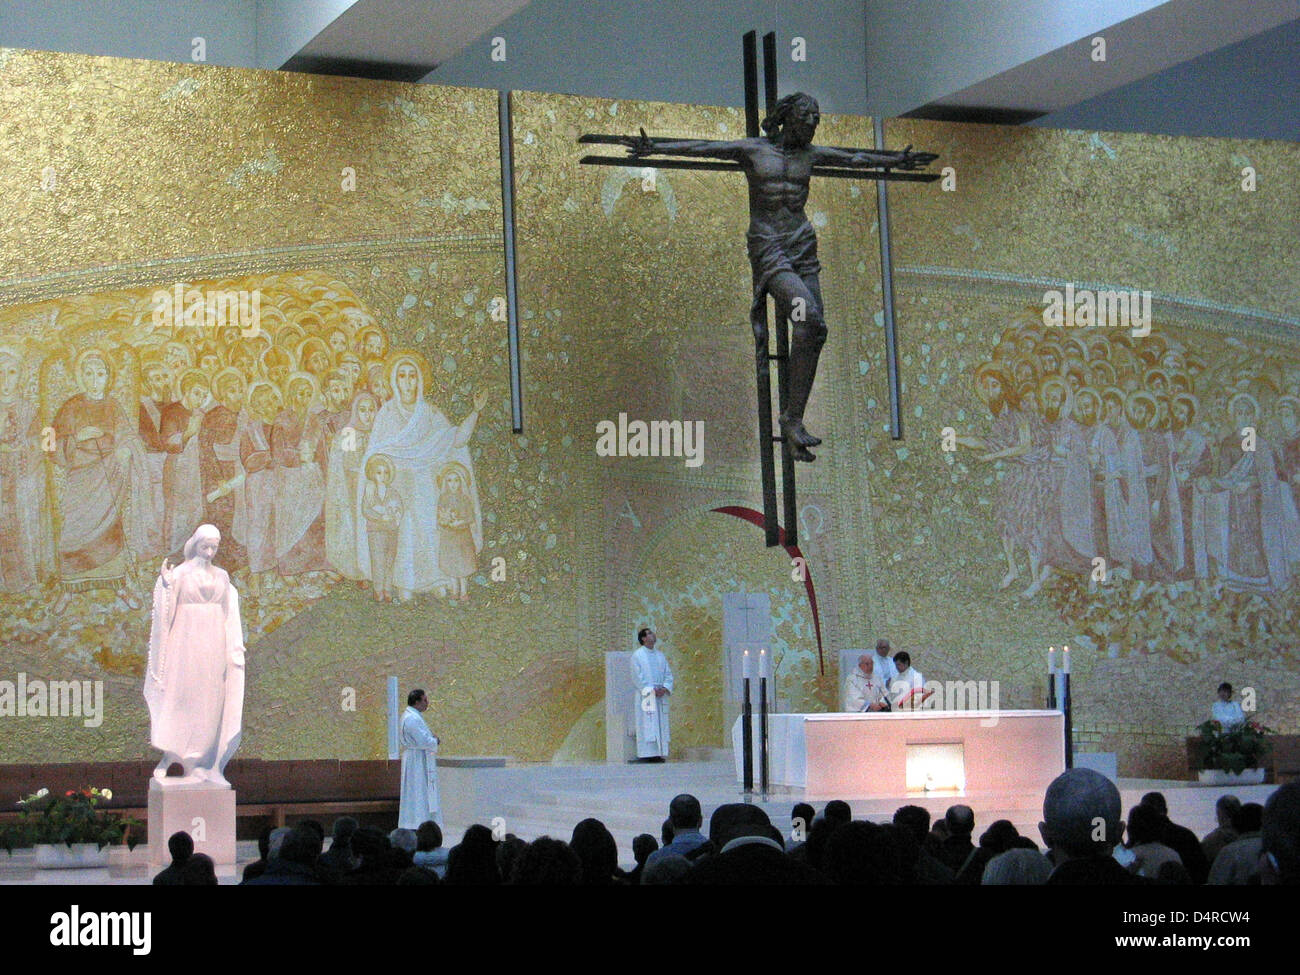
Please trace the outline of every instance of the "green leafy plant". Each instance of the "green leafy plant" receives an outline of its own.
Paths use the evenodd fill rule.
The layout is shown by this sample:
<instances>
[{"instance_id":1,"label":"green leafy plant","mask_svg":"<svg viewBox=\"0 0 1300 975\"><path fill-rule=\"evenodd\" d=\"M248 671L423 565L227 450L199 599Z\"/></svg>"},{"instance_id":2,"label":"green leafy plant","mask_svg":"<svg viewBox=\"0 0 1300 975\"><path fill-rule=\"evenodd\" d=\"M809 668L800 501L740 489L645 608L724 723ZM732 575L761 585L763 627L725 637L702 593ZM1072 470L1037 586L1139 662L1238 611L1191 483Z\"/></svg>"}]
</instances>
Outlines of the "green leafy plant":
<instances>
[{"instance_id":1,"label":"green leafy plant","mask_svg":"<svg viewBox=\"0 0 1300 975\"><path fill-rule=\"evenodd\" d=\"M143 824L127 815L100 810L97 806L101 800L112 800L112 790L87 787L57 795L44 788L18 801L19 817L17 822L0 827L0 845L11 855L14 849L42 844L71 846L75 844L94 843L99 848L125 841L129 849L134 849L140 840Z\"/></svg>"},{"instance_id":2,"label":"green leafy plant","mask_svg":"<svg viewBox=\"0 0 1300 975\"><path fill-rule=\"evenodd\" d=\"M1202 745L1202 768L1209 770L1221 770L1238 774L1246 768L1258 768L1272 747L1265 737L1273 731L1253 720L1225 730L1218 720L1209 720L1198 726Z\"/></svg>"}]
</instances>

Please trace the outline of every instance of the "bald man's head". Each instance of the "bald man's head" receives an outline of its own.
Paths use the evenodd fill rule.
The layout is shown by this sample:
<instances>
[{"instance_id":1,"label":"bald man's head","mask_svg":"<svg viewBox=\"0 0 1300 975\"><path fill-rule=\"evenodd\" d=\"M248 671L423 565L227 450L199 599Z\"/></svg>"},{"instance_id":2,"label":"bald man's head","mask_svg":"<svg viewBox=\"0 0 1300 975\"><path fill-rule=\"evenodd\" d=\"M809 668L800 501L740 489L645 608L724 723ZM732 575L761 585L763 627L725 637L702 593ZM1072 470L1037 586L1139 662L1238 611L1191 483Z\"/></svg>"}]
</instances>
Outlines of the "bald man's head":
<instances>
[{"instance_id":1,"label":"bald man's head","mask_svg":"<svg viewBox=\"0 0 1300 975\"><path fill-rule=\"evenodd\" d=\"M1044 820L1040 825L1040 831L1046 843L1053 851L1075 857L1103 855L1110 852L1122 836L1124 825L1121 819L1121 798L1118 789L1109 779L1090 769L1070 769L1058 776L1049 786L1044 799L1043 812Z\"/></svg>"},{"instance_id":2,"label":"bald man's head","mask_svg":"<svg viewBox=\"0 0 1300 975\"><path fill-rule=\"evenodd\" d=\"M1264 808L1262 831L1262 851L1270 855L1277 865L1275 870L1269 872L1267 883L1300 884L1300 782L1292 781L1278 788L1269 798Z\"/></svg>"}]
</instances>

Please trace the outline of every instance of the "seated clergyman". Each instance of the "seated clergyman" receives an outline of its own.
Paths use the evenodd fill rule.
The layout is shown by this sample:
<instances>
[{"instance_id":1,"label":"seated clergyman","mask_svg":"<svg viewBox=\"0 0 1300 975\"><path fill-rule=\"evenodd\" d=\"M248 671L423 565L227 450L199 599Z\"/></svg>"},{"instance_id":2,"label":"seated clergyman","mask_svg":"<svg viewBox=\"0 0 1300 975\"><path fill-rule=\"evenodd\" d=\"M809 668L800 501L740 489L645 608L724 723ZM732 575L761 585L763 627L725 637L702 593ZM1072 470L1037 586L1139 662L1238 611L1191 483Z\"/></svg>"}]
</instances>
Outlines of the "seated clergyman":
<instances>
[{"instance_id":1,"label":"seated clergyman","mask_svg":"<svg viewBox=\"0 0 1300 975\"><path fill-rule=\"evenodd\" d=\"M851 712L876 712L889 710L887 691L883 681L875 674L874 658L873 654L862 654L858 660L858 667L847 677L844 694L844 710Z\"/></svg>"}]
</instances>

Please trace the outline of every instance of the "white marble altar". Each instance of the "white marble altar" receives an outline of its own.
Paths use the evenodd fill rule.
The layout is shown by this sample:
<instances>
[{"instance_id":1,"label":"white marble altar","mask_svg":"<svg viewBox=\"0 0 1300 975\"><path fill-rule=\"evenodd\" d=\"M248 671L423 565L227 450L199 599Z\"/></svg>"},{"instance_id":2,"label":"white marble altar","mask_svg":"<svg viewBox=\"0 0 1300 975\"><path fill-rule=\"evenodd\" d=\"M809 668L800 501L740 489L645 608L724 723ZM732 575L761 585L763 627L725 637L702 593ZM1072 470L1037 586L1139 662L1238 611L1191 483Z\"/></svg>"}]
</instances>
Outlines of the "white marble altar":
<instances>
[{"instance_id":1,"label":"white marble altar","mask_svg":"<svg viewBox=\"0 0 1300 975\"><path fill-rule=\"evenodd\" d=\"M983 793L1041 791L1064 769L1063 715L1058 711L944 711L922 710L885 713L769 714L769 784L802 789L812 798L902 796L923 791L908 788L909 746L958 745L960 749L911 748L914 781L919 763L936 762L934 777L941 785L952 785L951 754L960 751L962 770L960 787L949 791L970 795ZM740 718L731 729L737 780L743 779ZM754 719L755 783L759 781L758 716Z\"/></svg>"}]
</instances>

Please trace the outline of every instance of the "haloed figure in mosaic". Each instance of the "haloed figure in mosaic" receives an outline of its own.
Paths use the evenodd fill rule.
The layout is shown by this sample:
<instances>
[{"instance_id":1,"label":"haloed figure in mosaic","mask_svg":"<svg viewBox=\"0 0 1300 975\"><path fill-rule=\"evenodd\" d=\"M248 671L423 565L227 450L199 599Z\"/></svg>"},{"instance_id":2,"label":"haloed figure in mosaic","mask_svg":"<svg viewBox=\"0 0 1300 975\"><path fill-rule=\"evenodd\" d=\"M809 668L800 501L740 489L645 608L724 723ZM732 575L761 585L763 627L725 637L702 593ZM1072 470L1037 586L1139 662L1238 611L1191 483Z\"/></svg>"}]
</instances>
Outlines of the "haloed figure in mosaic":
<instances>
[{"instance_id":1,"label":"haloed figure in mosaic","mask_svg":"<svg viewBox=\"0 0 1300 975\"><path fill-rule=\"evenodd\" d=\"M468 444L489 395L483 390L474 395L472 411L456 426L425 398L433 377L425 357L410 349L392 352L388 364L389 388L396 394L380 405L367 439L360 467L363 477L357 481L356 566L370 577L376 557L369 532L373 523L392 537L376 538L390 569L382 584L402 602L421 592L465 598L464 579L473 573L471 563L482 543L482 517ZM389 496L394 495L393 508L381 513L372 502ZM370 466L371 459L382 455L386 460L383 468ZM381 492L374 477L389 477ZM443 490L451 492L445 504L439 504ZM445 541L452 550L442 554L439 546ZM461 474L457 479L445 476L453 469ZM381 579L370 578L378 594Z\"/></svg>"},{"instance_id":2,"label":"haloed figure in mosaic","mask_svg":"<svg viewBox=\"0 0 1300 975\"><path fill-rule=\"evenodd\" d=\"M1225 354L1213 373L1174 336L1150 335L1137 342L1124 332L1066 332L1044 325L1036 309L1009 323L988 359L974 369L975 389L994 419L989 437L958 437L960 445L990 449L976 460L1002 462L994 510L1007 564L1004 589L1020 574L1019 552L1027 554L1033 580L1023 596L1035 596L1053 573L1086 577L1093 588L1112 572L1141 586L1166 585L1183 590L1220 585L1237 592L1281 592L1293 586L1300 570L1300 397L1278 394L1280 388L1300 386L1300 369L1289 379L1264 374L1260 361Z\"/></svg>"},{"instance_id":3,"label":"haloed figure in mosaic","mask_svg":"<svg viewBox=\"0 0 1300 975\"><path fill-rule=\"evenodd\" d=\"M123 610L140 608L130 587L135 586L134 556L159 551L162 516L153 506L154 499L144 447L133 424L111 393L116 381L116 368L109 354L93 347L78 354L71 375L82 391L65 401L53 418L57 444L51 458L64 472L62 489L58 494L59 533L57 551L62 591L52 611L55 617L64 611L73 593L106 587L116 592L116 607Z\"/></svg>"},{"instance_id":4,"label":"haloed figure in mosaic","mask_svg":"<svg viewBox=\"0 0 1300 975\"><path fill-rule=\"evenodd\" d=\"M20 348L0 346L0 541L0 591L17 592L29 589L50 576L54 569L54 556L46 500L46 483L41 444L41 427L36 404L25 394L23 358Z\"/></svg>"},{"instance_id":5,"label":"haloed figure in mosaic","mask_svg":"<svg viewBox=\"0 0 1300 975\"><path fill-rule=\"evenodd\" d=\"M633 156L663 155L728 159L739 163L748 180L750 220L747 241L753 276L752 326L760 346L766 346L766 297L770 294L776 303L778 321L792 323L789 400L778 422L796 460L813 461L816 457L807 449L822 442L805 429L803 418L827 332L823 314L816 235L805 209L813 167L832 165L872 165L908 169L922 168L936 157L929 153L853 150L811 144L821 117L817 101L807 94L795 93L780 99L771 115L762 122L763 136L730 141L650 139L645 133L621 140Z\"/></svg>"},{"instance_id":6,"label":"haloed figure in mosaic","mask_svg":"<svg viewBox=\"0 0 1300 975\"><path fill-rule=\"evenodd\" d=\"M470 484L468 469L459 463L451 462L438 472L437 479L439 493L437 513L439 536L439 566L449 579L454 581L453 598L467 599L467 580L476 570L478 552L482 546L481 529L474 504L468 492Z\"/></svg>"},{"instance_id":7,"label":"haloed figure in mosaic","mask_svg":"<svg viewBox=\"0 0 1300 975\"><path fill-rule=\"evenodd\" d=\"M1231 397L1228 404L1231 425L1217 444L1215 476L1202 479L1201 488L1205 495L1205 546L1208 560L1227 581L1245 590L1280 591L1291 585L1292 565L1300 560L1300 524L1290 490L1278 479L1277 460L1272 445L1258 431L1260 408L1256 398L1241 392ZM1248 431L1256 431L1253 445L1249 443Z\"/></svg>"},{"instance_id":8,"label":"haloed figure in mosaic","mask_svg":"<svg viewBox=\"0 0 1300 975\"><path fill-rule=\"evenodd\" d=\"M1053 488L1047 464L1051 455L1050 433L1039 416L1024 406L1003 372L986 364L977 370L977 389L995 419L988 438L961 436L956 441L959 445L986 450L975 459L984 462L1009 461L1007 471L999 484L995 509L1007 570L999 588L1006 589L1020 576L1016 552L1022 548L1027 555L1030 583L1023 595L1030 598L1037 593L1048 577L1051 568L1042 561L1045 538L1043 512Z\"/></svg>"}]
</instances>

